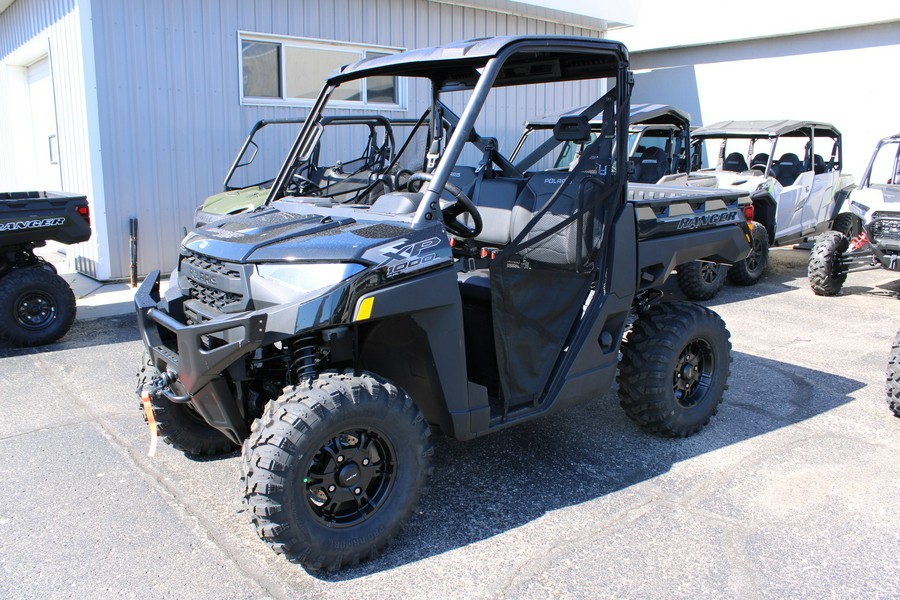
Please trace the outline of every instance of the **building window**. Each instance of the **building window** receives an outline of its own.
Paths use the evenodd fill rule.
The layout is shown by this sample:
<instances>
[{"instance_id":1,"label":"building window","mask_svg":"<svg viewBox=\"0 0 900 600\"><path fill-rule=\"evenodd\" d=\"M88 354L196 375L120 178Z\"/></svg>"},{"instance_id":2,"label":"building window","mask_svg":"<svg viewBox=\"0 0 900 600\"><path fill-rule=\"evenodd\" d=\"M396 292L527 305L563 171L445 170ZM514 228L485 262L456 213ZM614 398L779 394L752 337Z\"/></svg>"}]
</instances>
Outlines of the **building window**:
<instances>
[{"instance_id":1,"label":"building window","mask_svg":"<svg viewBox=\"0 0 900 600\"><path fill-rule=\"evenodd\" d=\"M339 67L362 59L386 56L403 50L398 48L377 47L347 43L247 33L240 33L241 104L310 106L317 97L327 76ZM405 104L405 82L399 77L384 76L368 78L344 84L334 91L331 102L347 108L375 106L403 109Z\"/></svg>"}]
</instances>

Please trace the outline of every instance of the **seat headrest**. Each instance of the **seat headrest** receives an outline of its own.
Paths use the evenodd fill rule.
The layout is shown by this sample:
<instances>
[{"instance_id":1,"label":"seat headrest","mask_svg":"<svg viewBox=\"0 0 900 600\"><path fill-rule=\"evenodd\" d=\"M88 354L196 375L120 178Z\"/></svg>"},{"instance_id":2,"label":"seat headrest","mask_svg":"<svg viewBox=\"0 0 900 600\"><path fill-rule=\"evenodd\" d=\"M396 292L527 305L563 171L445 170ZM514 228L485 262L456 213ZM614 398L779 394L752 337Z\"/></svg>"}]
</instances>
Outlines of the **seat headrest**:
<instances>
[{"instance_id":1,"label":"seat headrest","mask_svg":"<svg viewBox=\"0 0 900 600\"><path fill-rule=\"evenodd\" d=\"M562 116L555 125L553 129L554 138L560 141L568 141L581 143L590 141L591 128L589 120L583 115Z\"/></svg>"},{"instance_id":2,"label":"seat headrest","mask_svg":"<svg viewBox=\"0 0 900 600\"><path fill-rule=\"evenodd\" d=\"M747 170L747 164L743 155L738 152L732 152L727 156L723 162L723 168L728 171L742 172Z\"/></svg>"}]
</instances>

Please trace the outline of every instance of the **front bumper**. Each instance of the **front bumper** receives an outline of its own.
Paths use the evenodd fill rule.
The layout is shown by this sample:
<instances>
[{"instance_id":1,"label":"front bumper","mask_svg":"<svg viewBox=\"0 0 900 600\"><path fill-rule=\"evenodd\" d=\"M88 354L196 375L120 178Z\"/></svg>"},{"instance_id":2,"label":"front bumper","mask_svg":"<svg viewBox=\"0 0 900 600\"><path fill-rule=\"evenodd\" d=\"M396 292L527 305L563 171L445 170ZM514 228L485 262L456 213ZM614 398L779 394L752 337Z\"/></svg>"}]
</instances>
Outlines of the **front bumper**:
<instances>
[{"instance_id":1,"label":"front bumper","mask_svg":"<svg viewBox=\"0 0 900 600\"><path fill-rule=\"evenodd\" d=\"M138 289L134 298L139 330L153 366L161 373L172 372L189 395L189 402L205 421L220 430L238 444L246 435L246 422L241 413L241 408L222 373L242 356L253 352L262 344L265 334L268 315L260 312L242 313L213 322L191 325L181 323L160 308L159 271L151 272ZM227 338L233 340L212 348L202 337L218 334L217 338Z\"/></svg>"}]
</instances>

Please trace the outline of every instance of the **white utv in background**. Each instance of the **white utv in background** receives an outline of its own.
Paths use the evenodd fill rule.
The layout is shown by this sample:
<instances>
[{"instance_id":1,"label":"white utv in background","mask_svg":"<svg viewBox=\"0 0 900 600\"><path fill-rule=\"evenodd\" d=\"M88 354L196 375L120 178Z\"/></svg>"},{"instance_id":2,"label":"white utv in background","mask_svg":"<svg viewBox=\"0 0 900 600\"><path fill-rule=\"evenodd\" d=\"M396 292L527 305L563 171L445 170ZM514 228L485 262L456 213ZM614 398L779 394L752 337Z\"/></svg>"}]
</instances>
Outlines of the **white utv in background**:
<instances>
[{"instance_id":1,"label":"white utv in background","mask_svg":"<svg viewBox=\"0 0 900 600\"><path fill-rule=\"evenodd\" d=\"M817 295L832 296L839 293L849 272L881 268L900 272L900 133L880 139L858 186L850 192L847 200L834 217L830 230L818 237L809 259L808 274L811 287Z\"/></svg>"},{"instance_id":2,"label":"white utv in background","mask_svg":"<svg viewBox=\"0 0 900 600\"><path fill-rule=\"evenodd\" d=\"M840 131L832 125L820 122L791 120L761 121L724 121L693 130L692 152L702 160L706 157L716 157L715 165L692 173L663 177L658 183L746 190L751 196L754 216L752 249L748 258L728 268L728 279L739 285L753 285L761 278L767 263L769 247L789 245L802 242L827 230L841 209L843 202L853 185L853 176L841 174L842 154Z\"/></svg>"}]
</instances>

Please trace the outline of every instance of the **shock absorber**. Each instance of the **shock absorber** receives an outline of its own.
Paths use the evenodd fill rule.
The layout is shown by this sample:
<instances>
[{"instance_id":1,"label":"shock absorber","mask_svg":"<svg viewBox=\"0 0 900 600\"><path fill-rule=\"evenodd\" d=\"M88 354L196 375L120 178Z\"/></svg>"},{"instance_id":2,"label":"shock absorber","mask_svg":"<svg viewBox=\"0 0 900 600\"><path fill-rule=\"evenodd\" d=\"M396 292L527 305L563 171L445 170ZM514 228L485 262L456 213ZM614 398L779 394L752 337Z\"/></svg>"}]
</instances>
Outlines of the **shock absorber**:
<instances>
[{"instance_id":1,"label":"shock absorber","mask_svg":"<svg viewBox=\"0 0 900 600\"><path fill-rule=\"evenodd\" d=\"M301 337L294 342L294 359L292 367L295 374L298 380L311 379L315 378L317 374L316 364L318 339L314 336L310 335Z\"/></svg>"}]
</instances>

